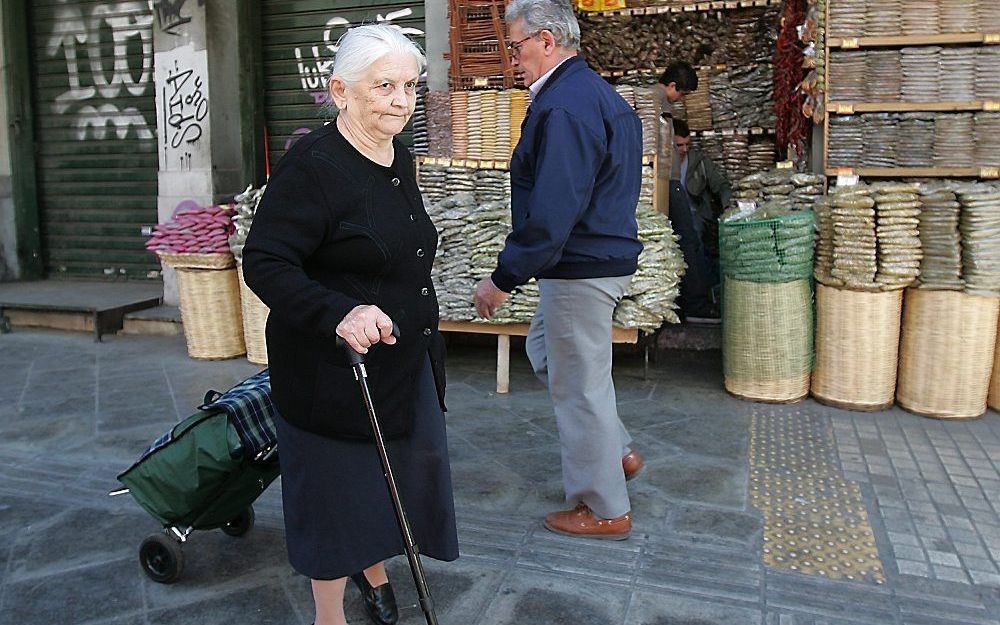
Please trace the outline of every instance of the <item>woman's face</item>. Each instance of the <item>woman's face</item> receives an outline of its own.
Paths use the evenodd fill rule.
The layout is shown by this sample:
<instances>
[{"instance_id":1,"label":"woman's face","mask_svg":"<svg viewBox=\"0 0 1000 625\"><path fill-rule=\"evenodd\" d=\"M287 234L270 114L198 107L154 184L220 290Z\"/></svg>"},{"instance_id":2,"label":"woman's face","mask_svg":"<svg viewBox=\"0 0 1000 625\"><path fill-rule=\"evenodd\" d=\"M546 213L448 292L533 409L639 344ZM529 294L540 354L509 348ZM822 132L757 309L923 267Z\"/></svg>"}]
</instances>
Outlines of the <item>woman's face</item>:
<instances>
[{"instance_id":1,"label":"woman's face","mask_svg":"<svg viewBox=\"0 0 1000 625\"><path fill-rule=\"evenodd\" d=\"M347 115L353 123L360 125L366 133L379 138L390 138L401 132L414 111L418 76L416 59L410 54L388 54L381 57L371 65L365 75L356 83L348 84L336 77L331 80L330 89L334 102L340 110L340 115Z\"/></svg>"}]
</instances>

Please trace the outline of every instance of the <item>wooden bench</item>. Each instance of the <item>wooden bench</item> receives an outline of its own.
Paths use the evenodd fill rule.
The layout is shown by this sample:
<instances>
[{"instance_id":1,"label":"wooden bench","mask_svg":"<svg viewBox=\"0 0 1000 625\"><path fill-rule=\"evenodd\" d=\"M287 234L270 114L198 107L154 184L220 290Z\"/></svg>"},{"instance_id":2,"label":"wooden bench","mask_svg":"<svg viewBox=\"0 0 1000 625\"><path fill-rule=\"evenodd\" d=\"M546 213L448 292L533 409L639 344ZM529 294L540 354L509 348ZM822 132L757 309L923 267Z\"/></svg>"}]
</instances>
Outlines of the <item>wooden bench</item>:
<instances>
[{"instance_id":1,"label":"wooden bench","mask_svg":"<svg viewBox=\"0 0 1000 625\"><path fill-rule=\"evenodd\" d=\"M509 393L509 384L510 336L527 336L529 327L528 323L502 324L495 324L483 322L440 320L438 329L442 332L459 332L479 334L489 334L497 336L497 358L496 385L497 393ZM620 343L637 344L639 336L637 329L629 329L612 327L612 343Z\"/></svg>"}]
</instances>

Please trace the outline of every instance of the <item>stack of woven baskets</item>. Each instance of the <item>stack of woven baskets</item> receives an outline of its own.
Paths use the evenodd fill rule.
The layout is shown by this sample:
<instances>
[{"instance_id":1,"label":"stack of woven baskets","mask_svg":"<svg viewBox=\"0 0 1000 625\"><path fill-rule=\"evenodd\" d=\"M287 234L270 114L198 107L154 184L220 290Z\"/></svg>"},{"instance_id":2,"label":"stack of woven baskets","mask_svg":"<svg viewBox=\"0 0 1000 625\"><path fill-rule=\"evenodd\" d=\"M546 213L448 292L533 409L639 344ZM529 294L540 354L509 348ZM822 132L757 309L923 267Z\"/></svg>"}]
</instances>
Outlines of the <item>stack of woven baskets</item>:
<instances>
[{"instance_id":1,"label":"stack of woven baskets","mask_svg":"<svg viewBox=\"0 0 1000 625\"><path fill-rule=\"evenodd\" d=\"M247 286L243 276L242 261L242 251L256 210L265 188L256 189L249 187L241 194L236 196L236 213L234 219L235 228L229 239L230 246L238 264L238 272L244 341L245 341L247 358L251 363L268 365L265 330L269 309Z\"/></svg>"},{"instance_id":2,"label":"stack of woven baskets","mask_svg":"<svg viewBox=\"0 0 1000 625\"><path fill-rule=\"evenodd\" d=\"M812 379L812 394L819 402L855 410L881 410L896 402L913 413L939 418L974 418L985 413L992 371L994 388L1000 387L1000 365L994 361L1000 308L1000 191L984 183L947 183L917 184L884 183L870 186L863 184L839 187L817 204L818 247L815 274L817 285L816 367ZM1000 404L1000 390L993 390L992 405Z\"/></svg>"},{"instance_id":3,"label":"stack of woven baskets","mask_svg":"<svg viewBox=\"0 0 1000 625\"><path fill-rule=\"evenodd\" d=\"M961 183L935 189L936 198L953 191L953 202L928 201L924 208L922 238L942 235L934 230L936 213L942 212L948 229L957 229L961 244L961 278L946 289L947 284L936 285L929 280L907 291L902 333L897 400L902 407L914 413L940 418L966 419L981 416L989 406L1000 407L1000 365L996 360L997 329L1000 318L1000 190L988 183ZM952 216L955 208L959 209L960 219L956 225ZM923 269L935 258L929 258L921 265ZM939 259L942 263L949 260L943 256Z\"/></svg>"},{"instance_id":4,"label":"stack of woven baskets","mask_svg":"<svg viewBox=\"0 0 1000 625\"><path fill-rule=\"evenodd\" d=\"M226 207L211 206L184 211L174 216L170 221L157 226L145 247L157 253L162 263L176 271L183 325L189 355L193 358L208 360L225 359L243 355L246 351L243 335L239 288L235 261L226 239L232 230L232 210Z\"/></svg>"},{"instance_id":5,"label":"stack of woven baskets","mask_svg":"<svg viewBox=\"0 0 1000 625\"><path fill-rule=\"evenodd\" d=\"M813 256L813 213L809 211L791 211L766 204L757 209L725 213L720 224L720 256L722 276L724 380L727 391L740 398L758 401L785 403L801 400L808 394L810 374L813 362L813 325L811 279Z\"/></svg>"}]
</instances>

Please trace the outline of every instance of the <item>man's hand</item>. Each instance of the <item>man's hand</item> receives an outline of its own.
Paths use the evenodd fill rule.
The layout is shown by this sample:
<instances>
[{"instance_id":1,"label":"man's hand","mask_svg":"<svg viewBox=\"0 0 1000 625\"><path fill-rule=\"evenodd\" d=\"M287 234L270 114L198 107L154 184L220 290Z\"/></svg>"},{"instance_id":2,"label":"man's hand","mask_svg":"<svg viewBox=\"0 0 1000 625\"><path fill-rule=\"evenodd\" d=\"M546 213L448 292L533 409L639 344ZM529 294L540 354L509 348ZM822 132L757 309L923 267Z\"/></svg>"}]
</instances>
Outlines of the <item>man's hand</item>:
<instances>
[{"instance_id":1,"label":"man's hand","mask_svg":"<svg viewBox=\"0 0 1000 625\"><path fill-rule=\"evenodd\" d=\"M509 296L509 294L497 288L490 278L485 278L478 283L475 293L474 301L476 309L479 315L487 320L491 319L496 311L506 300Z\"/></svg>"}]
</instances>

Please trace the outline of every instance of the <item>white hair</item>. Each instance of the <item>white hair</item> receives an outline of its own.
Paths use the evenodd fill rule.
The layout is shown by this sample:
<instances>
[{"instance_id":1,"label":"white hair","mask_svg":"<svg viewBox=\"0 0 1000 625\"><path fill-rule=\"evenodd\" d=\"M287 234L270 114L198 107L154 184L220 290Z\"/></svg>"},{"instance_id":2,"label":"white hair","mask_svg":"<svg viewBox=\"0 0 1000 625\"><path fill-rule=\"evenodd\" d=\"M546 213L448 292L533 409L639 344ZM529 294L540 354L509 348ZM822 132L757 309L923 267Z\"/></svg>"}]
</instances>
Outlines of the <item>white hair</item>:
<instances>
[{"instance_id":1,"label":"white hair","mask_svg":"<svg viewBox=\"0 0 1000 625\"><path fill-rule=\"evenodd\" d=\"M512 0L505 10L505 21L510 25L520 19L524 20L525 34L535 35L544 30L549 30L552 34L557 45L570 50L579 50L581 38L579 24L569 0Z\"/></svg>"},{"instance_id":2,"label":"white hair","mask_svg":"<svg viewBox=\"0 0 1000 625\"><path fill-rule=\"evenodd\" d=\"M412 55L416 63L418 75L422 73L426 64L425 57L419 46L402 33L398 28L380 24L371 24L354 27L348 30L338 41L338 48L330 77L336 76L348 84L358 83L367 72L370 66L379 59L388 54Z\"/></svg>"}]
</instances>

